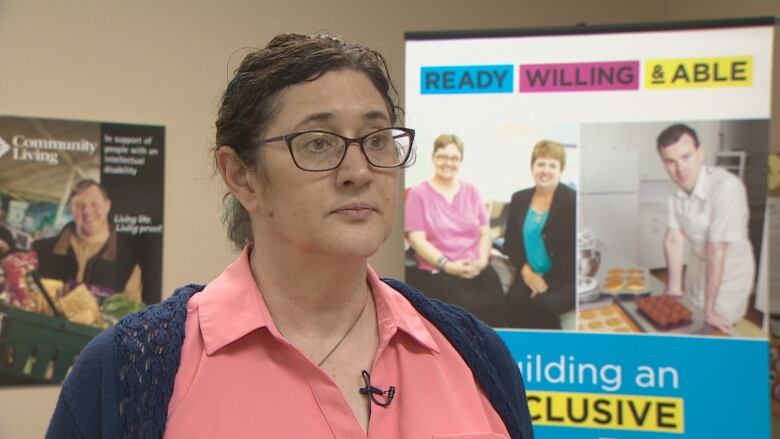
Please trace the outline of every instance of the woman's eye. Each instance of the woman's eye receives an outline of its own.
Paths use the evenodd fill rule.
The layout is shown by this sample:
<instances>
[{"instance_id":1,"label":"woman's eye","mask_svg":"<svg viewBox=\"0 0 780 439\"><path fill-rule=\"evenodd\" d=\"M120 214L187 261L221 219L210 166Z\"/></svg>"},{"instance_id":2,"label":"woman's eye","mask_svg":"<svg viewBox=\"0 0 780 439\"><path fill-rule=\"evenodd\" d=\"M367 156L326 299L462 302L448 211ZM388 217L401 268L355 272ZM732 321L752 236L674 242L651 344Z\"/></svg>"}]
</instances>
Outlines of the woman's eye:
<instances>
[{"instance_id":1,"label":"woman's eye","mask_svg":"<svg viewBox=\"0 0 780 439\"><path fill-rule=\"evenodd\" d=\"M365 144L366 147L374 149L380 149L385 147L388 142L386 135L379 134L370 137L366 139Z\"/></svg>"},{"instance_id":2,"label":"woman's eye","mask_svg":"<svg viewBox=\"0 0 780 439\"><path fill-rule=\"evenodd\" d=\"M334 148L334 142L326 137L324 136L318 136L305 139L303 143L303 148L306 152L319 153L330 151Z\"/></svg>"},{"instance_id":3,"label":"woman's eye","mask_svg":"<svg viewBox=\"0 0 780 439\"><path fill-rule=\"evenodd\" d=\"M322 139L316 139L308 142L307 147L311 150L321 150L327 148L328 145L326 141Z\"/></svg>"}]
</instances>

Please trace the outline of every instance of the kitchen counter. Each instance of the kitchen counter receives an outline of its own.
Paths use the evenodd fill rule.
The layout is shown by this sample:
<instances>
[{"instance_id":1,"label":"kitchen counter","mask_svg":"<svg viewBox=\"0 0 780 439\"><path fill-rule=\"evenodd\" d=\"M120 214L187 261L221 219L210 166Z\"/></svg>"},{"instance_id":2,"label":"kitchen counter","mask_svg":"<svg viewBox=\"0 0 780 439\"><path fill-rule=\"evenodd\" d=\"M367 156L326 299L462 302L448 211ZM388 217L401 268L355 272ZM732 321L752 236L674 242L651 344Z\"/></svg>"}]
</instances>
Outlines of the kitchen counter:
<instances>
[{"instance_id":1,"label":"kitchen counter","mask_svg":"<svg viewBox=\"0 0 780 439\"><path fill-rule=\"evenodd\" d=\"M579 303L579 310L596 309L607 306L614 302L620 306L639 328L643 332L696 335L726 335L705 322L702 309L692 304L689 297L684 297L681 301L692 313L692 318L690 323L668 329L659 329L648 320L638 309L635 298L640 296L602 294L600 300L590 303ZM620 254L602 242L597 242L597 248L601 254L601 263L595 277L599 282L599 287L603 286L603 281L610 269L617 268L627 269L632 268L643 268L639 264ZM735 336L753 337L765 335L758 327L742 318L735 327ZM648 272L644 277L650 294L654 296L663 295L665 290L665 284Z\"/></svg>"}]
</instances>

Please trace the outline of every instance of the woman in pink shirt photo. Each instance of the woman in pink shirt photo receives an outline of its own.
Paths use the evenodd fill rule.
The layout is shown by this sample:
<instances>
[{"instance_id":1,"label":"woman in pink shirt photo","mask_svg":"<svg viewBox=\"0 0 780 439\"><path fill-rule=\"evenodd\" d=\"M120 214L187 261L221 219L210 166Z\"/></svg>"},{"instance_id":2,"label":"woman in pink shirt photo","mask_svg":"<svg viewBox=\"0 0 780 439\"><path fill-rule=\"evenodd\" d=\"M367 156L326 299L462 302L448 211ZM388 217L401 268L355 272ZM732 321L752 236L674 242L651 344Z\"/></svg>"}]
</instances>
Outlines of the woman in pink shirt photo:
<instances>
[{"instance_id":1,"label":"woman in pink shirt photo","mask_svg":"<svg viewBox=\"0 0 780 439\"><path fill-rule=\"evenodd\" d=\"M507 322L503 289L499 276L489 263L492 242L487 209L476 187L459 179L458 175L464 154L464 142L455 134L443 134L434 139L432 158L435 172L433 177L409 189L406 197L405 210L405 228L407 239L415 254L418 266L406 268L406 279L409 285L419 289L432 298L464 307L477 317L494 327L505 327Z\"/></svg>"},{"instance_id":2,"label":"woman in pink shirt photo","mask_svg":"<svg viewBox=\"0 0 780 439\"><path fill-rule=\"evenodd\" d=\"M397 92L381 54L328 35L283 34L246 56L227 85L217 116L214 161L226 189L228 237L242 253L209 284L183 286L164 302L127 317L89 342L64 383L46 438L256 438L533 438L533 432L522 377L509 351L494 331L463 309L432 300L402 282L380 278L366 260L377 251L393 229L402 168L412 163L414 130L400 125Z\"/></svg>"}]
</instances>

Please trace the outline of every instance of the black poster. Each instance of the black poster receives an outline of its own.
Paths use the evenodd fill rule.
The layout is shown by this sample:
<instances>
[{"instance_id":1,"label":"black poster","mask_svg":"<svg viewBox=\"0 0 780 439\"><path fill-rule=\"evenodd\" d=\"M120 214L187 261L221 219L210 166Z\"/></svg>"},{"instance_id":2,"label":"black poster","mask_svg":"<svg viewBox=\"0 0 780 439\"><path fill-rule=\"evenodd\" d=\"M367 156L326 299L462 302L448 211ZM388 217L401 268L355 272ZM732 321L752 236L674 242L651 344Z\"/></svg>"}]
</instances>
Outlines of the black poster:
<instances>
[{"instance_id":1,"label":"black poster","mask_svg":"<svg viewBox=\"0 0 780 439\"><path fill-rule=\"evenodd\" d=\"M80 351L90 338L127 315L161 299L164 181L165 129L161 126L138 125L4 116L0 116L0 359L0 385L56 383L64 378Z\"/></svg>"}]
</instances>

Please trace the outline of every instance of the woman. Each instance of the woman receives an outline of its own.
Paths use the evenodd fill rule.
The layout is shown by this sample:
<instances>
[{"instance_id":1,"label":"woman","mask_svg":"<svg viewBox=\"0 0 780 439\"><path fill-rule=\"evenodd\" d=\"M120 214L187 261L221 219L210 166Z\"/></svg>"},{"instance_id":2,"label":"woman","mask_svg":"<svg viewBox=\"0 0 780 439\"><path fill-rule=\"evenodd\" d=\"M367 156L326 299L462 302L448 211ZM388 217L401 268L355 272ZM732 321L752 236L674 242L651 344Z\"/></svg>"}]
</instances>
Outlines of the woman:
<instances>
[{"instance_id":1,"label":"woman","mask_svg":"<svg viewBox=\"0 0 780 439\"><path fill-rule=\"evenodd\" d=\"M545 140L537 143L534 147L531 160L531 171L536 186L514 193L511 199L507 221L504 249L516 269L515 279L507 295L507 306L509 322L511 327L561 329L560 314L573 309L575 305L575 274L576 192L559 181L565 165L565 152L563 146L556 142Z\"/></svg>"},{"instance_id":2,"label":"woman","mask_svg":"<svg viewBox=\"0 0 780 439\"><path fill-rule=\"evenodd\" d=\"M376 52L328 36L279 35L264 48L247 55L226 89L217 121L215 164L230 193L228 220L230 240L244 249L239 258L207 286L185 286L163 303L122 321L90 342L66 381L49 430L49 437L295 437L426 437L488 431L500 437L533 437L521 378L505 346L489 328L461 310L432 301L398 281L381 281L367 263L390 233L395 212L400 169L411 155L413 130L395 127L397 110L383 58Z\"/></svg>"},{"instance_id":3,"label":"woman","mask_svg":"<svg viewBox=\"0 0 780 439\"><path fill-rule=\"evenodd\" d=\"M457 178L463 156L464 144L457 135L443 134L434 139L432 157L435 173L431 179L423 182L408 191L405 207L405 225L406 235L418 261L418 266L407 268L407 282L434 298L464 307L476 316L493 326L505 326L506 322L503 290L499 277L489 263L492 240L486 208L476 187Z\"/></svg>"}]
</instances>

